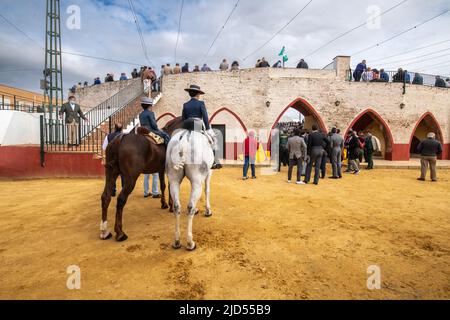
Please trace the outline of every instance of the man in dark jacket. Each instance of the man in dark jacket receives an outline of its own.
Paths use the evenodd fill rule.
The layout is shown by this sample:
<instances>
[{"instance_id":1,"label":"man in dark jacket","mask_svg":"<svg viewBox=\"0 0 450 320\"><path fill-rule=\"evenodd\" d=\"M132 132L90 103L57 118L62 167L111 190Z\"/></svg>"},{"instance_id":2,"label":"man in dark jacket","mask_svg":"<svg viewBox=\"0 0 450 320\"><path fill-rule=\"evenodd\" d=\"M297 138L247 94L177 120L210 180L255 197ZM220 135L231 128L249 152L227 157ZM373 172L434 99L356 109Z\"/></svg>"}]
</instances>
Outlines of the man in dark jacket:
<instances>
[{"instance_id":1,"label":"man in dark jacket","mask_svg":"<svg viewBox=\"0 0 450 320\"><path fill-rule=\"evenodd\" d=\"M151 109L153 105L153 100L147 97L141 98L141 105L144 110L140 113L139 118L140 122L140 126L145 128L151 132L155 133L163 138L166 146L169 144L170 138L168 134L160 130L159 130L154 113Z\"/></svg>"},{"instance_id":2,"label":"man in dark jacket","mask_svg":"<svg viewBox=\"0 0 450 320\"><path fill-rule=\"evenodd\" d=\"M413 84L419 85L423 85L423 75L422 77L419 73L415 73L412 83Z\"/></svg>"},{"instance_id":3,"label":"man in dark jacket","mask_svg":"<svg viewBox=\"0 0 450 320\"><path fill-rule=\"evenodd\" d=\"M307 145L307 152L309 161L307 165L305 177L305 183L309 183L311 176L313 164L315 169L314 182L315 185L318 185L320 177L320 172L322 160L323 153L324 149L327 149L329 145L329 141L324 133L318 131L318 127L315 123L312 127L313 132L308 136Z\"/></svg>"},{"instance_id":4,"label":"man in dark jacket","mask_svg":"<svg viewBox=\"0 0 450 320\"><path fill-rule=\"evenodd\" d=\"M436 135L433 133L429 133L426 140L424 140L419 144L417 149L421 154L421 177L417 179L424 182L425 180L428 169L428 166L430 166L431 181L437 182L436 168L437 156L442 153L442 146L440 142L436 140Z\"/></svg>"},{"instance_id":5,"label":"man in dark jacket","mask_svg":"<svg viewBox=\"0 0 450 320\"><path fill-rule=\"evenodd\" d=\"M184 128L191 130L193 129L198 130L202 130L201 125L198 129L197 123L203 124L205 129L206 134L213 140L214 159L214 163L212 169L221 169L222 167L218 158L217 152L217 141L216 136L214 132L210 127L208 114L204 101L200 101L200 96L206 94L196 85L192 85L184 91L188 92L191 99L183 105L182 116L184 123ZM191 127L193 124L194 128Z\"/></svg>"},{"instance_id":6,"label":"man in dark jacket","mask_svg":"<svg viewBox=\"0 0 450 320\"><path fill-rule=\"evenodd\" d=\"M373 154L374 148L372 140L372 134L368 131L365 138L364 147L364 152L366 161L368 164L367 168L368 170L372 170L373 168Z\"/></svg>"},{"instance_id":7,"label":"man in dark jacket","mask_svg":"<svg viewBox=\"0 0 450 320\"><path fill-rule=\"evenodd\" d=\"M446 88L446 85L444 79L440 78L440 76L436 76L435 86L438 87Z\"/></svg>"},{"instance_id":8,"label":"man in dark jacket","mask_svg":"<svg viewBox=\"0 0 450 320\"><path fill-rule=\"evenodd\" d=\"M302 69L307 69L309 68L307 63L303 60L305 59L301 59L297 66L297 68Z\"/></svg>"},{"instance_id":9,"label":"man in dark jacket","mask_svg":"<svg viewBox=\"0 0 450 320\"><path fill-rule=\"evenodd\" d=\"M356 132L350 129L349 134L349 138L346 143L346 145L348 148L348 170L345 172L352 172L357 175L358 173L359 175L359 169L358 162L360 154L360 146L359 139Z\"/></svg>"},{"instance_id":10,"label":"man in dark jacket","mask_svg":"<svg viewBox=\"0 0 450 320\"><path fill-rule=\"evenodd\" d=\"M361 79L362 74L366 69L366 60L363 60L362 62L358 64L353 74L353 75L355 82L359 82Z\"/></svg>"}]
</instances>

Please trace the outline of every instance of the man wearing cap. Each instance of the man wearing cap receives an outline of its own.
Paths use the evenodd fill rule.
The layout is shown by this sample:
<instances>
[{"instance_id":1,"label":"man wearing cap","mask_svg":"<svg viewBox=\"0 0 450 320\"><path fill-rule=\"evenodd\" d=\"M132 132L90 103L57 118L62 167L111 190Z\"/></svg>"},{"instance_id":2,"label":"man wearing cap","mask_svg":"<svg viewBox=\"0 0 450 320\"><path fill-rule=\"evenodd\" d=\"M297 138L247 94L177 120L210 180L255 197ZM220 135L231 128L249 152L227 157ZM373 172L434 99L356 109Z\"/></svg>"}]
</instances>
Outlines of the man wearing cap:
<instances>
[{"instance_id":1,"label":"man wearing cap","mask_svg":"<svg viewBox=\"0 0 450 320\"><path fill-rule=\"evenodd\" d=\"M430 167L430 175L433 182L437 182L436 168L437 156L442 153L442 146L440 142L436 138L436 134L431 132L427 134L427 139L423 140L418 146L417 150L421 153L421 176L417 179L420 181L425 181L426 175L427 175L428 167Z\"/></svg>"},{"instance_id":2,"label":"man wearing cap","mask_svg":"<svg viewBox=\"0 0 450 320\"><path fill-rule=\"evenodd\" d=\"M184 90L189 93L191 100L185 103L183 107L182 116L183 121L188 122L185 120L194 120L194 126L196 126L196 123L200 123L200 131L202 126L204 126L206 134L214 141L213 145L214 155L214 163L212 169L221 169L222 167L218 158L215 152L217 148L217 142L216 137L214 132L211 128L209 123L209 119L208 115L204 101L200 101L200 96L206 94L196 85L192 85L188 88ZM188 129L185 125L185 129Z\"/></svg>"},{"instance_id":3,"label":"man wearing cap","mask_svg":"<svg viewBox=\"0 0 450 320\"><path fill-rule=\"evenodd\" d=\"M167 146L170 140L170 138L168 134L160 130L159 129L156 120L154 112L151 110L153 105L153 99L144 96L141 100L141 105L144 111L140 113L139 118L141 127L143 127L152 132L160 136L164 139L165 145Z\"/></svg>"},{"instance_id":4,"label":"man wearing cap","mask_svg":"<svg viewBox=\"0 0 450 320\"><path fill-rule=\"evenodd\" d=\"M63 104L60 110L59 114L61 119L65 113L65 122L67 127L68 145L70 146L74 146L78 145L78 128L80 121L80 117L88 122L90 121L86 118L79 105L75 103L76 99L73 95L69 97L69 102Z\"/></svg>"}]
</instances>

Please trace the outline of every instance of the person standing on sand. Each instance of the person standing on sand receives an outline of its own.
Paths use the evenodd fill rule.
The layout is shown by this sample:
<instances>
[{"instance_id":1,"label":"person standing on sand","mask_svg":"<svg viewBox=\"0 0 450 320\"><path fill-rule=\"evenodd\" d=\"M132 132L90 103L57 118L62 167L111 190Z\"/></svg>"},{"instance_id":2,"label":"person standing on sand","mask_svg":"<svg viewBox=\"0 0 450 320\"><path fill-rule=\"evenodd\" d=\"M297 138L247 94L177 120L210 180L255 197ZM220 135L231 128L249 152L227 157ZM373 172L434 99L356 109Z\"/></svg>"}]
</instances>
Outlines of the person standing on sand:
<instances>
[{"instance_id":1,"label":"person standing on sand","mask_svg":"<svg viewBox=\"0 0 450 320\"><path fill-rule=\"evenodd\" d=\"M442 146L440 142L436 138L435 133L430 133L427 135L427 139L423 140L419 145L417 149L421 154L421 176L417 179L420 181L425 181L426 175L427 175L428 167L430 167L430 173L432 182L437 182L436 168L437 156L442 153Z\"/></svg>"}]
</instances>

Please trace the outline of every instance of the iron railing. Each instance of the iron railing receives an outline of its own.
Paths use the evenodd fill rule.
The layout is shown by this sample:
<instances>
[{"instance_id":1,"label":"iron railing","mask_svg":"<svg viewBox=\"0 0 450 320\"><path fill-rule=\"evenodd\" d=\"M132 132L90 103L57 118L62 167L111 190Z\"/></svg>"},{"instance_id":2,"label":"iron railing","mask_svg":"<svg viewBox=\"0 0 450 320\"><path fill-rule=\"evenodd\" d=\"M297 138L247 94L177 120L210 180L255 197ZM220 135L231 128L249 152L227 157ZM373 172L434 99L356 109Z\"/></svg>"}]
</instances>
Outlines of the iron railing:
<instances>
[{"instance_id":1,"label":"iron railing","mask_svg":"<svg viewBox=\"0 0 450 320\"><path fill-rule=\"evenodd\" d=\"M41 143L42 149L46 152L87 152L96 154L101 157L105 154L102 145L107 135L113 131L114 124L120 122L125 126L133 122L139 110L140 104L132 103L144 93L141 82L135 82L126 87L116 94L85 114L89 122L80 119L80 123L76 127L76 137L69 137L71 130L64 120L54 117L42 117ZM56 110L61 109L57 106Z\"/></svg>"},{"instance_id":2,"label":"iron railing","mask_svg":"<svg viewBox=\"0 0 450 320\"><path fill-rule=\"evenodd\" d=\"M143 85L139 81L135 81L117 93L98 105L98 106L85 113L86 118L90 120L89 121L88 126L83 126L81 133L81 138L85 137L91 132L86 130L89 126L95 128L99 126L104 122L111 116L125 107L131 102L144 93L143 89ZM85 124L84 119L81 123Z\"/></svg>"},{"instance_id":3,"label":"iron railing","mask_svg":"<svg viewBox=\"0 0 450 320\"><path fill-rule=\"evenodd\" d=\"M385 71L389 78L389 81L370 81L373 82L388 82L399 83L414 84L428 86L436 86L436 79L437 75L426 74L422 73L416 73L422 77L422 82L418 82L414 81L416 72L407 71L407 75L405 72L399 74L398 71ZM346 79L349 81L355 81L354 74L354 70L347 70L347 75ZM445 82L448 77L440 76ZM450 88L447 81L446 88ZM362 78L360 81L363 82Z\"/></svg>"}]
</instances>

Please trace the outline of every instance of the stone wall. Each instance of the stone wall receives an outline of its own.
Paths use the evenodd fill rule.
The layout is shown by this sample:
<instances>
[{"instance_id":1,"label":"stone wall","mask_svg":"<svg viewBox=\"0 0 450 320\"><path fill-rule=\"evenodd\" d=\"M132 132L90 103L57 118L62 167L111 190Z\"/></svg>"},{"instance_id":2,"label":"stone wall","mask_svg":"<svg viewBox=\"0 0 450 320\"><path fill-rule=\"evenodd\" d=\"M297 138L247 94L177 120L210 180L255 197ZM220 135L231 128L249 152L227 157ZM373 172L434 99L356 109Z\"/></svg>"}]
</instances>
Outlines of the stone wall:
<instances>
[{"instance_id":1,"label":"stone wall","mask_svg":"<svg viewBox=\"0 0 450 320\"><path fill-rule=\"evenodd\" d=\"M380 118L380 123L385 123L388 132L388 136L392 136L393 148L390 158L396 160L409 160L409 146L414 130L422 116L428 112L436 118L442 132L445 148L445 157L448 157L450 146L450 89L411 85L406 85L406 94L403 94L403 84L395 83L358 83L345 81L346 63L336 62L341 70L274 69L270 68L252 69L237 71L198 73L166 76L163 81L163 97L155 109L158 115L169 113L177 116L181 114L182 106L189 98L183 89L192 84L200 85L206 93L203 97L208 109L210 117L223 108L231 109L248 129L255 129L261 131L260 140L268 139L270 131L284 111L293 106L303 111L315 112L328 130L337 125L345 133L355 120L370 109L372 115ZM236 120L236 126L240 125Z\"/></svg>"},{"instance_id":2,"label":"stone wall","mask_svg":"<svg viewBox=\"0 0 450 320\"><path fill-rule=\"evenodd\" d=\"M130 80L109 82L91 86L84 88L77 89L75 95L77 101L82 107L84 113L95 107L129 85L136 84L136 82L140 82L140 79L132 79Z\"/></svg>"}]
</instances>

